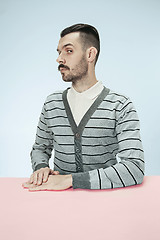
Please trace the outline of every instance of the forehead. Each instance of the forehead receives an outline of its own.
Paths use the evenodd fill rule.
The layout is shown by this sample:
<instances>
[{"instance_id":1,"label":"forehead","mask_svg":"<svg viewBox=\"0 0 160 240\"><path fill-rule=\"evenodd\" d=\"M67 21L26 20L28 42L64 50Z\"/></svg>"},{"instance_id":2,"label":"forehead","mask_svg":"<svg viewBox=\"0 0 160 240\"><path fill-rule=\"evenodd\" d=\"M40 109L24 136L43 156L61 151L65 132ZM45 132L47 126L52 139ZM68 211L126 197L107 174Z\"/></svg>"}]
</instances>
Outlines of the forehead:
<instances>
[{"instance_id":1,"label":"forehead","mask_svg":"<svg viewBox=\"0 0 160 240\"><path fill-rule=\"evenodd\" d=\"M60 39L58 45L58 49L60 50L64 46L68 44L70 44L74 47L76 48L76 47L80 46L79 36L79 32L72 32L74 33L70 33L61 38Z\"/></svg>"}]
</instances>

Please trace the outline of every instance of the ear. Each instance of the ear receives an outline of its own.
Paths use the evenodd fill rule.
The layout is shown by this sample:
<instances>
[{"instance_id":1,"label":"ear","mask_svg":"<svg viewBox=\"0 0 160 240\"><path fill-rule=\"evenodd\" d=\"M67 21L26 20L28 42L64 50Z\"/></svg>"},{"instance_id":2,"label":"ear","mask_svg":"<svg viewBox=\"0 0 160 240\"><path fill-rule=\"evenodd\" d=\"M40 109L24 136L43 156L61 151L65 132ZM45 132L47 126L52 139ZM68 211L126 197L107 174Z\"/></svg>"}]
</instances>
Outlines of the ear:
<instances>
[{"instance_id":1,"label":"ear","mask_svg":"<svg viewBox=\"0 0 160 240\"><path fill-rule=\"evenodd\" d=\"M88 62L92 63L95 59L97 54L97 49L94 47L89 47L91 48L87 49L87 56Z\"/></svg>"}]
</instances>

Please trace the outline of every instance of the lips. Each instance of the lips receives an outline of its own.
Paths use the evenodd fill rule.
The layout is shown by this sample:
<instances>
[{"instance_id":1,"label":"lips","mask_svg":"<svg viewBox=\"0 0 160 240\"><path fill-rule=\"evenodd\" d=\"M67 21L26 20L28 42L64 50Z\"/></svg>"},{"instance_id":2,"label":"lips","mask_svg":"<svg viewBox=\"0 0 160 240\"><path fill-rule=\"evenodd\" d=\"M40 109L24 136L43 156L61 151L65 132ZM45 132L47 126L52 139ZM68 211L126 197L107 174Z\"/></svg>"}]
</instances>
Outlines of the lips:
<instances>
[{"instance_id":1,"label":"lips","mask_svg":"<svg viewBox=\"0 0 160 240\"><path fill-rule=\"evenodd\" d=\"M66 66L62 64L61 63L58 67L58 70L61 71L69 70L70 69Z\"/></svg>"},{"instance_id":2,"label":"lips","mask_svg":"<svg viewBox=\"0 0 160 240\"><path fill-rule=\"evenodd\" d=\"M64 68L62 68L61 66L60 71L66 71L68 69Z\"/></svg>"}]
</instances>

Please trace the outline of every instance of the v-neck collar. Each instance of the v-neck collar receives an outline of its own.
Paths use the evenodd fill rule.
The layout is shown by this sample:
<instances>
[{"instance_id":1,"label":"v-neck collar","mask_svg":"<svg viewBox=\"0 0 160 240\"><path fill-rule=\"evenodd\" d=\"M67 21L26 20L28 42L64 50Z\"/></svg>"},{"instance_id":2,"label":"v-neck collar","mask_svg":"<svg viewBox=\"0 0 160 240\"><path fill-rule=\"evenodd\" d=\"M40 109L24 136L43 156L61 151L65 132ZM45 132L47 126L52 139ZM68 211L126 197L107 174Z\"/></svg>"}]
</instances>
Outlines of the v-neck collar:
<instances>
[{"instance_id":1,"label":"v-neck collar","mask_svg":"<svg viewBox=\"0 0 160 240\"><path fill-rule=\"evenodd\" d=\"M69 100L69 96L70 98L74 98L74 97L79 99L81 98L86 100L87 102L87 99L92 100L94 99L100 94L104 87L101 81L97 81L97 83L96 83L88 89L82 92L77 92L73 86L72 84L71 88L68 91L67 96L68 102L70 102Z\"/></svg>"},{"instance_id":2,"label":"v-neck collar","mask_svg":"<svg viewBox=\"0 0 160 240\"><path fill-rule=\"evenodd\" d=\"M81 135L86 125L90 118L93 114L104 99L108 94L110 90L110 89L107 88L105 86L102 91L85 114L78 125L78 127L75 121L71 110L67 99L67 93L69 89L68 87L64 92L63 91L62 97L66 112L67 116L73 132L74 134L79 133Z\"/></svg>"}]
</instances>

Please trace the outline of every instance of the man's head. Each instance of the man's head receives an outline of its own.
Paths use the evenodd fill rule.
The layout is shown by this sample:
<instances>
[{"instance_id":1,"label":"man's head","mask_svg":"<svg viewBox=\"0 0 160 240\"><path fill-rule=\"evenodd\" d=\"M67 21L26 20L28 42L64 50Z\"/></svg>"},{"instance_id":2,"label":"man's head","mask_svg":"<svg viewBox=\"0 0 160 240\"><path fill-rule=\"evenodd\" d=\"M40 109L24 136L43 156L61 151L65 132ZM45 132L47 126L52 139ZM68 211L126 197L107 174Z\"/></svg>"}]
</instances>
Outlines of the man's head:
<instances>
[{"instance_id":1,"label":"man's head","mask_svg":"<svg viewBox=\"0 0 160 240\"><path fill-rule=\"evenodd\" d=\"M58 46L57 50L59 54L57 61L59 65L58 69L61 71L63 80L66 81L73 81L84 77L88 72L88 64L91 64L90 63L95 66L96 63L99 55L100 49L100 44L99 35L96 29L92 26L85 24L75 24L63 30L60 35L61 37Z\"/></svg>"}]
</instances>

